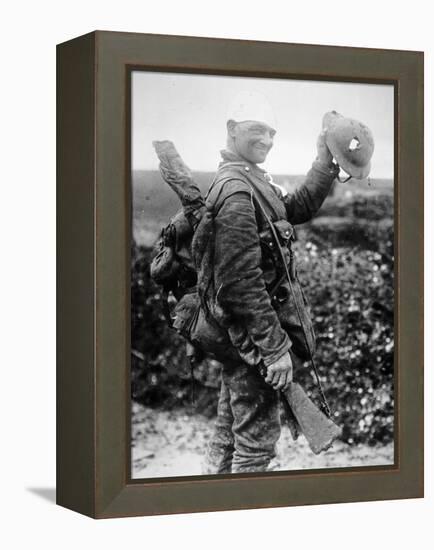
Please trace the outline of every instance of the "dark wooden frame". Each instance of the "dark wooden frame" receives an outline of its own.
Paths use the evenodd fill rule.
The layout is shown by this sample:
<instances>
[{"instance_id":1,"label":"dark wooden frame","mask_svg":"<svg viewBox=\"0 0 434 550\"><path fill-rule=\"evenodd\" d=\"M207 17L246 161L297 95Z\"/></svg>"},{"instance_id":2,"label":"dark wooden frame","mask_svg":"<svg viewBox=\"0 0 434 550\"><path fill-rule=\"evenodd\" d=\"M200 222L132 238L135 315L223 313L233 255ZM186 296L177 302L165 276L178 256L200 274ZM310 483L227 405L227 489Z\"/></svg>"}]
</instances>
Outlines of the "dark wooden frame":
<instances>
[{"instance_id":1,"label":"dark wooden frame","mask_svg":"<svg viewBox=\"0 0 434 550\"><path fill-rule=\"evenodd\" d=\"M406 498L423 497L423 52L414 52L106 32L97 31L57 46L58 237L57 488L58 504L96 518ZM136 69L323 80L387 83L395 85L395 136L396 352L395 356L396 404L396 450L394 466L242 475L197 477L131 481L129 459L129 422L130 234L131 230L129 100L130 71Z\"/></svg>"}]
</instances>

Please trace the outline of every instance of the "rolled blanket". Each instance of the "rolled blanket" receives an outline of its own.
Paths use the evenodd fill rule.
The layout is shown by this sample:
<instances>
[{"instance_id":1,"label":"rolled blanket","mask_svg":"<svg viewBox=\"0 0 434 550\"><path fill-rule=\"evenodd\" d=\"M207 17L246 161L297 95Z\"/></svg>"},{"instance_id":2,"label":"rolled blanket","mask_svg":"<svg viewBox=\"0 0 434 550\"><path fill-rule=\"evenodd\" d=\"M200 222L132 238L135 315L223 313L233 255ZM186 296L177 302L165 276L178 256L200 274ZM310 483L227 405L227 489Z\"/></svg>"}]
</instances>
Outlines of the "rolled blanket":
<instances>
[{"instance_id":1,"label":"rolled blanket","mask_svg":"<svg viewBox=\"0 0 434 550\"><path fill-rule=\"evenodd\" d=\"M200 190L194 181L190 170L184 162L172 142L168 140L162 141L153 141L152 143L160 161L159 169L163 178L179 197L183 206L191 206L194 204L195 208L202 206L204 203Z\"/></svg>"}]
</instances>

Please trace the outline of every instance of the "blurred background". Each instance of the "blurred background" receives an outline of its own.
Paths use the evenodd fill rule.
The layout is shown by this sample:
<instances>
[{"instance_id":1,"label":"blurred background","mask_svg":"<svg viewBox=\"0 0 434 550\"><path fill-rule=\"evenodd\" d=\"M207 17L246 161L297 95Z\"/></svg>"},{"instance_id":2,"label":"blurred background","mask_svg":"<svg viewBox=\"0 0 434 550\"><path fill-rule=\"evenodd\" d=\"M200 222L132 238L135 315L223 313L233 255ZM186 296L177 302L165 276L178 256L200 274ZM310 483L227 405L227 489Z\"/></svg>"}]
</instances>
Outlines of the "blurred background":
<instances>
[{"instance_id":1,"label":"blurred background","mask_svg":"<svg viewBox=\"0 0 434 550\"><path fill-rule=\"evenodd\" d=\"M359 118L352 112L342 112L372 126L370 116L378 115L378 104L382 106L381 122L376 121L377 134L373 131L376 143L370 179L342 184L337 182L317 215L311 222L297 227L295 250L300 281L311 304L317 339L316 361L335 422L343 427L342 440L321 457L312 456L303 439L291 445L289 433L283 432L274 469L294 469L387 464L393 462L394 415L394 233L393 130L393 92L389 86L353 85L333 83L333 95L323 86L329 83L311 83L304 91L313 101L329 93L335 103L322 104L320 108L341 110L338 103L357 99ZM164 109L167 104L156 99L142 93L144 88L142 81L133 90L133 232L131 276L132 354L131 388L132 400L132 474L135 478L200 474L200 462L207 440L211 435L220 384L220 369L217 362L208 359L198 366L192 376L186 356L184 340L168 327L164 316L160 288L149 278L149 265L153 246L161 229L181 207L176 195L163 181L157 169L158 162L155 153L143 154L145 161L139 162L138 144L146 142L146 148L154 137L172 139L175 132L146 125L145 109ZM215 140L214 168L202 170L185 157L201 190L206 191L218 162L218 146L224 147L221 135L209 133L210 141ZM304 176L275 172L271 158L268 167L275 181L290 192L303 182ZM314 400L318 397L310 365L294 374ZM314 156L315 138L308 142L302 140L310 161L302 159L307 171ZM183 144L188 158L202 144L188 140ZM309 129L313 136L319 132L321 117ZM285 162L291 166L294 152L288 149ZM196 398L192 401L192 379ZM202 156L198 166L207 165Z\"/></svg>"}]
</instances>

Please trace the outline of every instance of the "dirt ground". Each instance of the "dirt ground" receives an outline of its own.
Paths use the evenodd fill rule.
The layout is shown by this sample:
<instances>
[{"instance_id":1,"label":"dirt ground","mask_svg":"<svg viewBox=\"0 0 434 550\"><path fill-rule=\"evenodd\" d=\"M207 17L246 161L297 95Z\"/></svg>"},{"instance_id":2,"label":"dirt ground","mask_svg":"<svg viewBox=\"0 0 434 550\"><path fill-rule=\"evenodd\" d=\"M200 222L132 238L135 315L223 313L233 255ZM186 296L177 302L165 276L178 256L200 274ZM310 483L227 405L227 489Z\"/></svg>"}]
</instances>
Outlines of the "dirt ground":
<instances>
[{"instance_id":1,"label":"dirt ground","mask_svg":"<svg viewBox=\"0 0 434 550\"><path fill-rule=\"evenodd\" d=\"M164 411L147 408L133 402L132 419L132 478L137 479L160 477L202 475L202 462L208 440L212 434L213 420L186 410L182 411ZM270 466L273 471L383 465L393 464L393 444L373 447L363 445L351 446L337 441L327 452L317 456L313 454L302 436L294 443L287 427L283 427L276 458Z\"/></svg>"}]
</instances>

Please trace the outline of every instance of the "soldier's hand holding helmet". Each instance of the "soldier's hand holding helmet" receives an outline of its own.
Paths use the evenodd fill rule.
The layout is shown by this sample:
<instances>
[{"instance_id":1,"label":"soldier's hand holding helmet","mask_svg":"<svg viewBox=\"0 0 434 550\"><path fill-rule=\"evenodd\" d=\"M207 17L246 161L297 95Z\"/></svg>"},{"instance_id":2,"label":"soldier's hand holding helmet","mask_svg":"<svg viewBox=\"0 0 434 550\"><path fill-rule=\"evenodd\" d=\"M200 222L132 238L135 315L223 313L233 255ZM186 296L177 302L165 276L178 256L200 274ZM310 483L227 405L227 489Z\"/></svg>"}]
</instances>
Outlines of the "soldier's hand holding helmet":
<instances>
[{"instance_id":1,"label":"soldier's hand holding helmet","mask_svg":"<svg viewBox=\"0 0 434 550\"><path fill-rule=\"evenodd\" d=\"M284 390L288 389L289 385L292 381L293 377L293 367L292 360L289 353L287 351L283 356L273 363L268 366L265 381L272 386L275 390Z\"/></svg>"},{"instance_id":2,"label":"soldier's hand holding helmet","mask_svg":"<svg viewBox=\"0 0 434 550\"><path fill-rule=\"evenodd\" d=\"M317 141L317 160L321 162L327 166L331 166L333 161L333 156L328 147L326 141L327 133L327 129L323 129L319 135Z\"/></svg>"}]
</instances>

